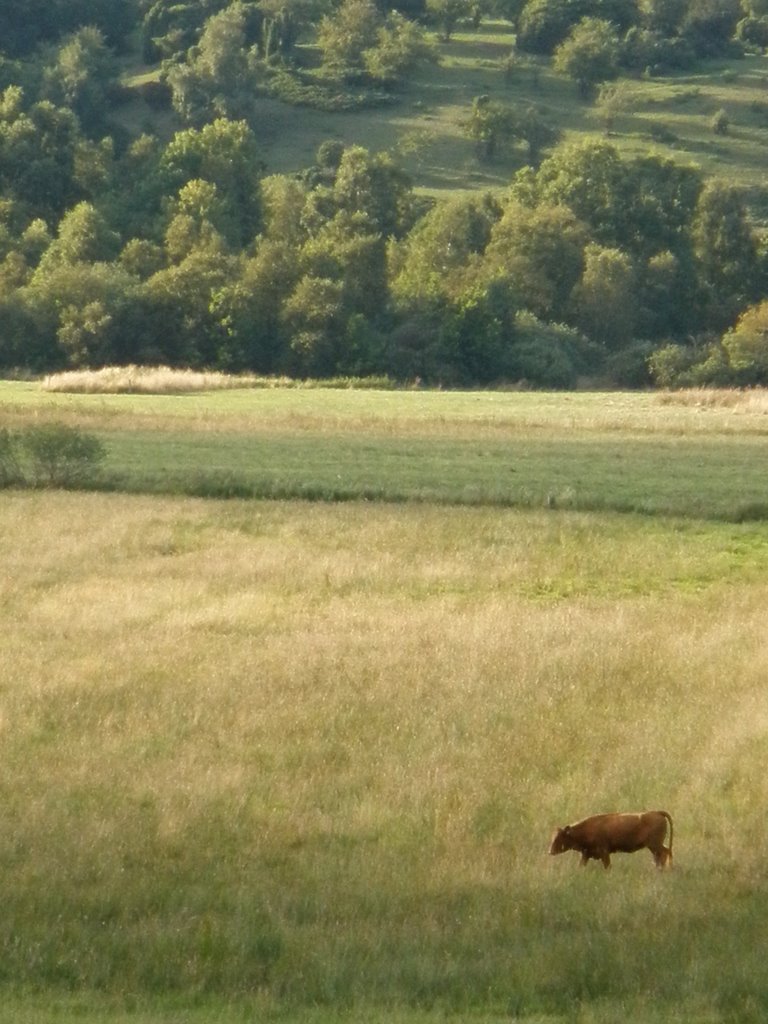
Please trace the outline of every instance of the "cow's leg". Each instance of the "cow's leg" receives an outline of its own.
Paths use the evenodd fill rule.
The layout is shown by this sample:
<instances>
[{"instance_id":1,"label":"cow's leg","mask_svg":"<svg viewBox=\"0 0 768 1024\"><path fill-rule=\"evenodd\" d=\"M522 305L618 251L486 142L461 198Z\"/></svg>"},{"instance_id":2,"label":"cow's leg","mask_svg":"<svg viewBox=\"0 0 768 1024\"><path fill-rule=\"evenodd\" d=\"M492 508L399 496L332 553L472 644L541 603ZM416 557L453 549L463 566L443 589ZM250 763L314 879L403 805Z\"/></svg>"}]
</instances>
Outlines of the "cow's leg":
<instances>
[{"instance_id":1,"label":"cow's leg","mask_svg":"<svg viewBox=\"0 0 768 1024\"><path fill-rule=\"evenodd\" d=\"M586 867L590 859L589 853L582 852L580 863L580 867Z\"/></svg>"},{"instance_id":2,"label":"cow's leg","mask_svg":"<svg viewBox=\"0 0 768 1024\"><path fill-rule=\"evenodd\" d=\"M604 869L608 870L611 866L610 856L608 852L605 852L601 854L600 858L603 864Z\"/></svg>"},{"instance_id":3,"label":"cow's leg","mask_svg":"<svg viewBox=\"0 0 768 1024\"><path fill-rule=\"evenodd\" d=\"M668 864L671 868L672 855L671 851L663 845L656 848L650 848L656 865L657 869L664 869Z\"/></svg>"}]
</instances>

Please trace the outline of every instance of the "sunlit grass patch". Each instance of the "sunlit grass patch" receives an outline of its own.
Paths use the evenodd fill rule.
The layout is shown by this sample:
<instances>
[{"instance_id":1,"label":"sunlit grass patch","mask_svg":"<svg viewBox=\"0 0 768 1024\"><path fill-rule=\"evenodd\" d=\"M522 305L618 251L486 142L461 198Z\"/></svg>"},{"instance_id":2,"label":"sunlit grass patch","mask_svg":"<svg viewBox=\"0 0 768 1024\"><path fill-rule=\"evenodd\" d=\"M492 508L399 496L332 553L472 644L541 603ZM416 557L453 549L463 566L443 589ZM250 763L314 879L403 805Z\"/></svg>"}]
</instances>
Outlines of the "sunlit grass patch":
<instances>
[{"instance_id":1,"label":"sunlit grass patch","mask_svg":"<svg viewBox=\"0 0 768 1024\"><path fill-rule=\"evenodd\" d=\"M671 392L554 392L511 390L440 391L415 387L395 388L387 378L336 378L324 381L197 374L192 371L164 371L157 375L156 387L162 389L166 380L173 382L171 392L151 393L154 375L147 373L147 392L109 392L109 380L121 381L119 367L101 376L99 370L61 376L65 391L49 387L46 382L0 381L0 424L21 423L46 417L102 424L104 428L143 428L150 419L156 429L171 428L180 421L198 428L237 431L267 428L284 433L314 431L436 436L453 434L497 436L506 431L543 433L648 435L761 434L766 426L762 413L764 391L760 389L693 389ZM732 416L736 406L746 415ZM197 380L207 386L195 392ZM46 379L56 386L59 375Z\"/></svg>"}]
</instances>

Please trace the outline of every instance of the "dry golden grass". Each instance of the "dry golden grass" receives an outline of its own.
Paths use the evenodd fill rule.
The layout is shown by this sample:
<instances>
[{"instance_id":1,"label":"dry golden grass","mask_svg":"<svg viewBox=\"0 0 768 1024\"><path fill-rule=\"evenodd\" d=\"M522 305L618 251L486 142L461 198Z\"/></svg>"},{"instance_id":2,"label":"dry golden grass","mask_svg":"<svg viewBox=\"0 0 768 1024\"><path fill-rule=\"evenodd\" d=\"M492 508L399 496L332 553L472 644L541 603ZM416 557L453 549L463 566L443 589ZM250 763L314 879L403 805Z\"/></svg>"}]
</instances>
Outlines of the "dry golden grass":
<instances>
[{"instance_id":1,"label":"dry golden grass","mask_svg":"<svg viewBox=\"0 0 768 1024\"><path fill-rule=\"evenodd\" d=\"M48 375L43 378L41 386L44 391L77 394L153 394L157 395L180 394L218 390L276 386L282 386L287 382L248 374L236 375L210 371L197 371L160 366L151 367L147 366L126 365L104 367L97 370L81 370L65 371Z\"/></svg>"},{"instance_id":2,"label":"dry golden grass","mask_svg":"<svg viewBox=\"0 0 768 1024\"><path fill-rule=\"evenodd\" d=\"M92 495L7 493L0 507L2 634L2 892L5 914L0 931L4 981L161 993L176 989L236 997L257 990L266 1007L351 1006L434 1007L565 1021L574 997L600 1022L654 994L656 1019L723 1020L768 992L757 935L766 909L761 885L768 848L762 813L768 799L768 732L764 688L768 659L764 625L768 551L761 526L712 526L641 519L466 509L182 501ZM617 859L612 877L544 856L551 828L594 811L663 806L675 816L677 868L661 880L644 854Z\"/></svg>"},{"instance_id":3,"label":"dry golden grass","mask_svg":"<svg viewBox=\"0 0 768 1024\"><path fill-rule=\"evenodd\" d=\"M727 409L739 414L763 416L768 415L768 388L727 389L690 388L677 391L666 391L658 393L657 401L662 405L671 406L683 406L698 409Z\"/></svg>"}]
</instances>

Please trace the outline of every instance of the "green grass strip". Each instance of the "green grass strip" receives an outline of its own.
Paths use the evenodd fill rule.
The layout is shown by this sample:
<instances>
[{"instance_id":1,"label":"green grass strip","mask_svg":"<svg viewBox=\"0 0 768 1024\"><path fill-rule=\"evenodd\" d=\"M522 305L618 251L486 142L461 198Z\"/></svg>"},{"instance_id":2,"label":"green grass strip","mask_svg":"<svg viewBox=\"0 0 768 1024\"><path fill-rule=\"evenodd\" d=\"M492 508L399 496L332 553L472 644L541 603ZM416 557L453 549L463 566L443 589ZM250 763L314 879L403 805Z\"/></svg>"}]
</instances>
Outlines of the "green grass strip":
<instances>
[{"instance_id":1,"label":"green grass strip","mask_svg":"<svg viewBox=\"0 0 768 1024\"><path fill-rule=\"evenodd\" d=\"M108 451L104 477L104 488L137 493L183 494L208 497L276 498L327 501L435 502L444 504L559 508L586 511L602 510L738 521L768 518L768 475L764 472L766 441L757 437L637 438L545 438L462 440L341 435L274 436L212 433L130 432L104 435Z\"/></svg>"}]
</instances>

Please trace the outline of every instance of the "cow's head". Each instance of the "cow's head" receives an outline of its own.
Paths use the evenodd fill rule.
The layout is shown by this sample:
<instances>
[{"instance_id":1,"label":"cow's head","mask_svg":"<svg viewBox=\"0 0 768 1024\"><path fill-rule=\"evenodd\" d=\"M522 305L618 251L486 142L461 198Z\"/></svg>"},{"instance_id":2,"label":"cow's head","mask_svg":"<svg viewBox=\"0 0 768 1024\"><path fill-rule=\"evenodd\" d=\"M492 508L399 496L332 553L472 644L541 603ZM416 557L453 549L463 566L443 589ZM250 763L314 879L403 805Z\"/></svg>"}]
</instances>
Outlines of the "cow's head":
<instances>
[{"instance_id":1,"label":"cow's head","mask_svg":"<svg viewBox=\"0 0 768 1024\"><path fill-rule=\"evenodd\" d=\"M572 849L571 836L571 829L569 825L556 830L553 835L549 851L550 855L557 855Z\"/></svg>"}]
</instances>

